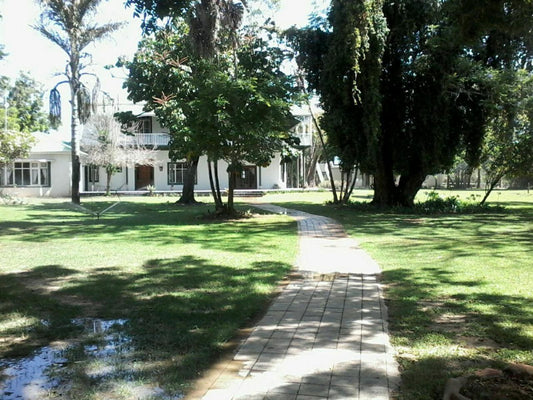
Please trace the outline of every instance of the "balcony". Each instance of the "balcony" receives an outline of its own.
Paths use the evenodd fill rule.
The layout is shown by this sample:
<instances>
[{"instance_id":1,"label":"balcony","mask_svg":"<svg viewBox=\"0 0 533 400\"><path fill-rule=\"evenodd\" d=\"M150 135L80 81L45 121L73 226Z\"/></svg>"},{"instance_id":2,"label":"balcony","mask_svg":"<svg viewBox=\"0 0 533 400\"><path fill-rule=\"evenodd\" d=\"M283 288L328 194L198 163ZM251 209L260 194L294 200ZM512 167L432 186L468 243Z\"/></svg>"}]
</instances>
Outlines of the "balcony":
<instances>
[{"instance_id":1,"label":"balcony","mask_svg":"<svg viewBox=\"0 0 533 400\"><path fill-rule=\"evenodd\" d=\"M155 147L166 147L169 143L170 137L168 133L136 133L136 141L139 145Z\"/></svg>"},{"instance_id":2,"label":"balcony","mask_svg":"<svg viewBox=\"0 0 533 400\"><path fill-rule=\"evenodd\" d=\"M121 138L122 144L129 146L143 146L151 148L163 148L168 147L169 143L170 137L168 133L137 133L132 136L125 135Z\"/></svg>"}]
</instances>

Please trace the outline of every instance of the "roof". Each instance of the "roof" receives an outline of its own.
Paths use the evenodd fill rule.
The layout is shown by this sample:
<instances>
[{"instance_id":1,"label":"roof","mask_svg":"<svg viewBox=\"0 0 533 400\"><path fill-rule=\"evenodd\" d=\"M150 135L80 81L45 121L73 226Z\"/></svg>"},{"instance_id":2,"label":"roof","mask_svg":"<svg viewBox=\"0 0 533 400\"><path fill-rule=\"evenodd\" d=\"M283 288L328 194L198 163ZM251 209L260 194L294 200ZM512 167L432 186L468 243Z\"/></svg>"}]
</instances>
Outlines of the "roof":
<instances>
[{"instance_id":1,"label":"roof","mask_svg":"<svg viewBox=\"0 0 533 400\"><path fill-rule=\"evenodd\" d=\"M64 153L62 152L70 153L71 151L70 141L65 140L65 135L61 132L53 130L48 133L42 132L34 132L34 136L36 139L36 144L31 148L31 153Z\"/></svg>"}]
</instances>

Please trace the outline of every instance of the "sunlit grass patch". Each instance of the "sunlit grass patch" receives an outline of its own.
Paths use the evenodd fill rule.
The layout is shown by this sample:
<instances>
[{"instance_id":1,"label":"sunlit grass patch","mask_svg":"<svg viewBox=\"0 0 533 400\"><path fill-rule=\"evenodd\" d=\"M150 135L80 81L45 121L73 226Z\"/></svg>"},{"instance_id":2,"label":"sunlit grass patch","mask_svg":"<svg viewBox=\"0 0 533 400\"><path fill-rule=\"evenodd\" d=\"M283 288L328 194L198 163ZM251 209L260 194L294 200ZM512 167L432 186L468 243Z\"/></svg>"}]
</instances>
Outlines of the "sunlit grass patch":
<instances>
[{"instance_id":1,"label":"sunlit grass patch","mask_svg":"<svg viewBox=\"0 0 533 400\"><path fill-rule=\"evenodd\" d=\"M487 213L415 214L404 210L400 213L388 210L355 209L349 206L343 207L325 206L321 194L299 195L304 200L300 202L294 194L272 198L268 195L264 201L275 200L281 205L331 217L342 223L349 234L376 259L384 271L382 279L389 308L392 341L397 351L402 373L401 400L442 399L444 384L449 377L470 373L475 370L487 367L500 367L509 362L520 362L533 365L533 254L533 192L521 191L497 191L489 197L489 203L504 207ZM463 201L479 200L479 191L438 191L441 197L457 196ZM423 189L417 199L422 201L428 196Z\"/></svg>"},{"instance_id":2,"label":"sunlit grass patch","mask_svg":"<svg viewBox=\"0 0 533 400\"><path fill-rule=\"evenodd\" d=\"M0 358L13 359L31 355L32 350L61 340L67 345L65 366L54 370L55 377L66 384L57 389L72 398L92 400L105 398L126 399L152 394L154 398L185 392L190 382L216 359L239 329L251 323L272 297L280 281L291 270L296 254L296 223L285 216L267 215L225 222L203 219L211 204L188 207L174 205L175 198L128 198L98 217L62 201L33 201L23 205L0 207L0 251L6 255L0 267L0 337L7 338L0 343ZM106 334L87 336L79 320L127 320L115 329L127 340L121 351L104 361L95 354L106 349ZM82 205L89 210L102 210L112 204L112 199L83 199Z\"/></svg>"}]
</instances>

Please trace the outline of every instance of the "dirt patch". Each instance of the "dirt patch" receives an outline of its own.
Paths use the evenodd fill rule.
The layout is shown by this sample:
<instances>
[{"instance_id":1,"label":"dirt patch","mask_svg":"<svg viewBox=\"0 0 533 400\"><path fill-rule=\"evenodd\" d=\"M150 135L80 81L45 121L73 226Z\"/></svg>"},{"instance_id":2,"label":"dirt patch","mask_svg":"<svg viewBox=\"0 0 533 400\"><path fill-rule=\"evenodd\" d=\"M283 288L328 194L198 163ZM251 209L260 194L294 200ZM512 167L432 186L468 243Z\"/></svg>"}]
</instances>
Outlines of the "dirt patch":
<instances>
[{"instance_id":1,"label":"dirt patch","mask_svg":"<svg viewBox=\"0 0 533 400\"><path fill-rule=\"evenodd\" d=\"M432 330L438 331L446 333L453 333L457 334L463 332L465 328L465 326L469 321L472 317L467 314L443 313L445 314L438 315L435 319L431 329Z\"/></svg>"},{"instance_id":2,"label":"dirt patch","mask_svg":"<svg viewBox=\"0 0 533 400\"><path fill-rule=\"evenodd\" d=\"M457 338L462 347L469 348L479 348L494 349L498 349L502 346L492 339L480 337L462 336L458 336Z\"/></svg>"},{"instance_id":3,"label":"dirt patch","mask_svg":"<svg viewBox=\"0 0 533 400\"><path fill-rule=\"evenodd\" d=\"M509 368L502 371L494 370L488 371L492 373L479 373L473 376L469 377L460 393L472 400L529 400L533 399L533 376L515 371Z\"/></svg>"}]
</instances>

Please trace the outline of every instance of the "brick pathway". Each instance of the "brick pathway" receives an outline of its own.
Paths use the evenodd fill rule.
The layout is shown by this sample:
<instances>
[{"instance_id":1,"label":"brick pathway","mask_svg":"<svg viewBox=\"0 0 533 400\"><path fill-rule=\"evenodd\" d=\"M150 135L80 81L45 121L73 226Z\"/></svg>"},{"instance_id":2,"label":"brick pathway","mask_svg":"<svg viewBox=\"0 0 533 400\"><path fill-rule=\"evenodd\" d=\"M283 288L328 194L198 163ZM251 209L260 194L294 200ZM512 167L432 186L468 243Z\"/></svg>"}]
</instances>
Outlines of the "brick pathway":
<instances>
[{"instance_id":1,"label":"brick pathway","mask_svg":"<svg viewBox=\"0 0 533 400\"><path fill-rule=\"evenodd\" d=\"M296 271L300 277L292 280L275 300L249 337L242 343L233 359L222 367L200 396L188 397L205 400L251 400L260 399L299 400L340 399L367 400L388 400L399 384L398 370L388 338L386 322L386 309L383 302L377 277L380 271L379 266L345 234L341 226L331 219L271 205L253 205L271 212L288 214L297 220L300 238L300 248Z\"/></svg>"}]
</instances>

